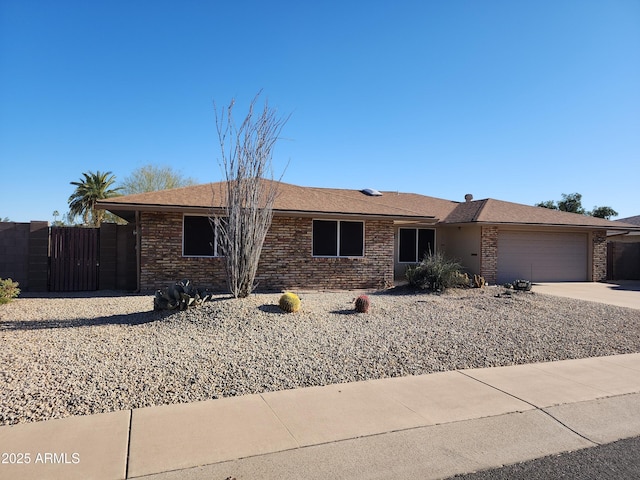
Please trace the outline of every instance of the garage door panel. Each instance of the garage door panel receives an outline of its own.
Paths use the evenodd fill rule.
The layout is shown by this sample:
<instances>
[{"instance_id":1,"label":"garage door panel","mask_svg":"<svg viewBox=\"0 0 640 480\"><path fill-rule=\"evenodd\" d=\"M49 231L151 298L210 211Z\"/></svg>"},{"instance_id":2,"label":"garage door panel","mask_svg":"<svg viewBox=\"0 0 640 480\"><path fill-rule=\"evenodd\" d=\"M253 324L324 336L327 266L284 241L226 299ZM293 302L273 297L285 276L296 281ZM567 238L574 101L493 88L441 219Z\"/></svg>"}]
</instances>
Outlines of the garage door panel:
<instances>
[{"instance_id":1,"label":"garage door panel","mask_svg":"<svg viewBox=\"0 0 640 480\"><path fill-rule=\"evenodd\" d=\"M511 282L516 279L528 279L534 281L587 281L587 233L564 233L500 231L498 239L498 283Z\"/></svg>"}]
</instances>

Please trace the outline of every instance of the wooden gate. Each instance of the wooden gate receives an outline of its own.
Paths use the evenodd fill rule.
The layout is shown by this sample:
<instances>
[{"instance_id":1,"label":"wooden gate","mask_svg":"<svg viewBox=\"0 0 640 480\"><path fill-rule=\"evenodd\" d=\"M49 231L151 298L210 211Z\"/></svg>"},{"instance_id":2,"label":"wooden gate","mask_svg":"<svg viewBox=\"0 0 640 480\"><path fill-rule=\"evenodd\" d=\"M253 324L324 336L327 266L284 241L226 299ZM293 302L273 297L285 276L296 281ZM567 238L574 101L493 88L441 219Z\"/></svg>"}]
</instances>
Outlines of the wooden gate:
<instances>
[{"instance_id":1,"label":"wooden gate","mask_svg":"<svg viewBox=\"0 0 640 480\"><path fill-rule=\"evenodd\" d=\"M99 229L95 228L60 227L51 227L50 238L50 291L85 291L98 289L99 245Z\"/></svg>"}]
</instances>

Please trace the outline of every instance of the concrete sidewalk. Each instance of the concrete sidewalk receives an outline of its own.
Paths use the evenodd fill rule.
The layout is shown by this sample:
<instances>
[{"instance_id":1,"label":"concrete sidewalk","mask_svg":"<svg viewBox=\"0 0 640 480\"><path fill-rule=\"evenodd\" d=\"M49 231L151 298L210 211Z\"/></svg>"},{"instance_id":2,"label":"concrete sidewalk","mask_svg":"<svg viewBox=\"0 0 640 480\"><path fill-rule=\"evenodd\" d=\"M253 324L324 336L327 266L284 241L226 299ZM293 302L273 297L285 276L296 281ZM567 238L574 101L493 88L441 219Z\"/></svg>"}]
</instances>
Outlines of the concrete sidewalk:
<instances>
[{"instance_id":1,"label":"concrete sidewalk","mask_svg":"<svg viewBox=\"0 0 640 480\"><path fill-rule=\"evenodd\" d=\"M612 281L607 283L593 282L571 282L533 283L533 292L588 301L636 309L640 309L640 281Z\"/></svg>"},{"instance_id":2,"label":"concrete sidewalk","mask_svg":"<svg viewBox=\"0 0 640 480\"><path fill-rule=\"evenodd\" d=\"M591 446L640 435L640 354L623 355L495 368L465 370L300 389L64 419L0 427L0 479L119 479L140 477L157 480L182 479L278 479L441 478Z\"/></svg>"}]
</instances>

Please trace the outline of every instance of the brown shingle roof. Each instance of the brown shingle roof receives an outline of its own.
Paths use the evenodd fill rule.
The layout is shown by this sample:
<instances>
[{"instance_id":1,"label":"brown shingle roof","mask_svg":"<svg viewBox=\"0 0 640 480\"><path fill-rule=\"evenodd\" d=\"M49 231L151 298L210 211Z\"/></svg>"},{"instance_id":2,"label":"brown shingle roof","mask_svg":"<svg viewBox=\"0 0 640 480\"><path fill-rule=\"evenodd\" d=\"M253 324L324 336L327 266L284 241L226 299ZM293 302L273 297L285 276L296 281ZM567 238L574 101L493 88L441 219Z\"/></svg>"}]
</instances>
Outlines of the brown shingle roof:
<instances>
[{"instance_id":1,"label":"brown shingle roof","mask_svg":"<svg viewBox=\"0 0 640 480\"><path fill-rule=\"evenodd\" d=\"M492 199L482 200L462 203L441 223L460 223L475 222L489 224L545 225L595 227L610 229L618 229L626 225L611 221L585 215L572 213Z\"/></svg>"},{"instance_id":2,"label":"brown shingle roof","mask_svg":"<svg viewBox=\"0 0 640 480\"><path fill-rule=\"evenodd\" d=\"M625 218L617 219L616 222L620 222L633 225L640 226L640 215L636 216L628 217Z\"/></svg>"},{"instance_id":3,"label":"brown shingle roof","mask_svg":"<svg viewBox=\"0 0 640 480\"><path fill-rule=\"evenodd\" d=\"M372 216L379 216L416 221L439 221L444 224L474 223L495 224L544 225L604 228L611 230L630 228L637 230L637 226L576 214L492 199L486 199L461 203L417 194L385 191L382 196L369 196L358 190L306 187L278 182L278 195L274 204L274 214L300 214ZM98 202L98 206L131 220L135 210L156 210L192 212L197 211L206 212L210 209L223 206L225 182L219 182L111 198Z\"/></svg>"},{"instance_id":4,"label":"brown shingle roof","mask_svg":"<svg viewBox=\"0 0 640 480\"><path fill-rule=\"evenodd\" d=\"M370 196L356 190L304 187L278 182L278 195L274 204L274 213L341 214L399 217L410 217L416 219L435 219L444 217L455 208L456 202L411 193L383 192L383 196ZM98 202L98 207L115 212L142 210L184 210L222 207L225 196L223 181L169 190L150 192L112 198Z\"/></svg>"}]
</instances>

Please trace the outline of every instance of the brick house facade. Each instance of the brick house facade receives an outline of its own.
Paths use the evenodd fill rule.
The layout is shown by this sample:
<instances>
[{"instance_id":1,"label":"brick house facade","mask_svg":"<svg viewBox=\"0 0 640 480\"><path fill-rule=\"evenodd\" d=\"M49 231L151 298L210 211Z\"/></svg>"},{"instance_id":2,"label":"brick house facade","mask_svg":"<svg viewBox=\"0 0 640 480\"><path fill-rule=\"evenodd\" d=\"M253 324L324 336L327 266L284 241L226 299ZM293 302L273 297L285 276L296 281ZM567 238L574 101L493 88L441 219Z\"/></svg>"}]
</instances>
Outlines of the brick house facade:
<instances>
[{"instance_id":1,"label":"brick house facade","mask_svg":"<svg viewBox=\"0 0 640 480\"><path fill-rule=\"evenodd\" d=\"M275 216L264 243L256 277L256 281L260 289L382 289L393 285L393 264L388 258L393 258L394 240L394 223L389 220L366 220L364 224L364 257L337 258L313 257L311 252L312 232L312 219L308 217L285 217ZM146 291L165 287L178 279L187 278L196 284L217 290L225 290L226 280L223 257L186 257L182 255L183 217L182 213L163 213L141 212L141 228L140 289Z\"/></svg>"},{"instance_id":2,"label":"brick house facade","mask_svg":"<svg viewBox=\"0 0 640 480\"><path fill-rule=\"evenodd\" d=\"M480 273L490 283L516 280L510 276L535 280L534 276L549 281L602 281L606 279L606 236L609 231L640 231L640 227L586 216L492 199L474 200L467 194L464 203L409 193L303 187L279 182L272 224L265 240L255 280L260 289L376 289L388 287L402 278L407 265L407 250L412 258L422 258L420 243L422 238L436 239L436 249L459 260L470 274ZM136 224L138 289L145 291L164 287L177 280L187 278L199 285L217 289L227 289L222 257L183 255L184 216L209 216L213 210L223 211L225 182L214 183L112 198L98 202L97 207L108 210ZM335 253L313 255L315 220L319 223L334 222L363 223L363 229L358 228L357 253L344 255ZM514 243L505 244L508 232L517 232L527 241L513 252ZM531 268L520 268L510 257L537 268L535 276ZM544 271L545 265L560 265L556 270ZM531 248L528 236L541 242ZM511 248L509 258L499 248ZM576 238L580 243L575 251L572 243Z\"/></svg>"}]
</instances>

